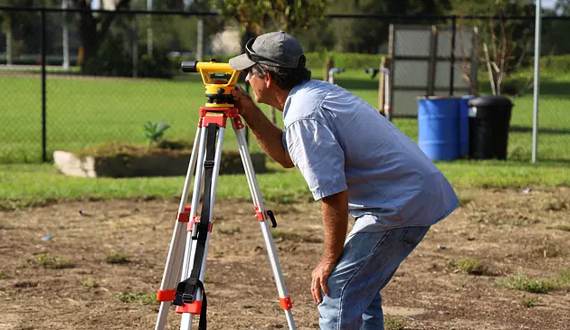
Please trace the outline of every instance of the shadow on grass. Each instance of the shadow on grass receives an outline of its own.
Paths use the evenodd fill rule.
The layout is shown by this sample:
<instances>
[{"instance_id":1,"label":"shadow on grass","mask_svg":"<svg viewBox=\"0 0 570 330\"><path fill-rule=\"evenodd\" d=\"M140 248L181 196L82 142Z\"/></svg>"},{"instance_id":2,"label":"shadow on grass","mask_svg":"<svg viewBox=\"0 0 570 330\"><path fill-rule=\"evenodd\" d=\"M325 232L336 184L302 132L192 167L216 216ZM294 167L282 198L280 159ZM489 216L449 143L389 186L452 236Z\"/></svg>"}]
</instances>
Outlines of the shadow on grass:
<instances>
[{"instance_id":1,"label":"shadow on grass","mask_svg":"<svg viewBox=\"0 0 570 330\"><path fill-rule=\"evenodd\" d=\"M570 128L566 129L554 128L539 128L538 133L540 134L563 135L570 134ZM511 125L509 129L510 132L513 132L528 133L532 132L532 127L515 125Z\"/></svg>"},{"instance_id":2,"label":"shadow on grass","mask_svg":"<svg viewBox=\"0 0 570 330\"><path fill-rule=\"evenodd\" d=\"M553 96L557 96L561 98L569 98L568 92L570 89L570 82L553 81L553 80L546 78L542 78L540 84L540 94L544 96L544 95Z\"/></svg>"}]
</instances>

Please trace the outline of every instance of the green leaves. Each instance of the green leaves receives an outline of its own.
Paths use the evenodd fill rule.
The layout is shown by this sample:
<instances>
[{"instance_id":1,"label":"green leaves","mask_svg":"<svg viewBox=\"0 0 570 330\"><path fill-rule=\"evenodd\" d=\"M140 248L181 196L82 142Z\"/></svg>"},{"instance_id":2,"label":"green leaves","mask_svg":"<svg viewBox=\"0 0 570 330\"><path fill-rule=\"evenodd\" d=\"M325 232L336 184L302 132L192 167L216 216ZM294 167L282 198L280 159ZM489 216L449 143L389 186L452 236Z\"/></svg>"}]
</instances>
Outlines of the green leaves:
<instances>
[{"instance_id":1,"label":"green leaves","mask_svg":"<svg viewBox=\"0 0 570 330\"><path fill-rule=\"evenodd\" d=\"M154 123L149 121L145 123L144 128L145 137L149 140L149 145L158 143L162 138L164 134L164 133L170 126L169 124L162 122Z\"/></svg>"},{"instance_id":2,"label":"green leaves","mask_svg":"<svg viewBox=\"0 0 570 330\"><path fill-rule=\"evenodd\" d=\"M230 18L234 18L248 31L258 34L269 30L278 29L290 32L297 29L305 29L317 22L324 17L326 6L326 0L275 0L271 1L255 0L212 0L212 4L221 11L224 16Z\"/></svg>"}]
</instances>

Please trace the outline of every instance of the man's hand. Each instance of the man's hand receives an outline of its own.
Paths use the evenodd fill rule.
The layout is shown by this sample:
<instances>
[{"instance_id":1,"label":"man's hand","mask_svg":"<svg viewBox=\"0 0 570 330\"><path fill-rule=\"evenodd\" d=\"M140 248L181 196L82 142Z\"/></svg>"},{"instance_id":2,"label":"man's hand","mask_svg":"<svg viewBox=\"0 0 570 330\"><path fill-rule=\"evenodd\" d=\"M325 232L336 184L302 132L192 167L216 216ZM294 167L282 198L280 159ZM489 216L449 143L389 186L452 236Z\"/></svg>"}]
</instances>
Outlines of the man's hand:
<instances>
[{"instance_id":1,"label":"man's hand","mask_svg":"<svg viewBox=\"0 0 570 330\"><path fill-rule=\"evenodd\" d=\"M294 166L294 165L283 145L282 140L282 130L273 124L256 105L248 94L237 86L231 91L234 98L234 104L245 121L257 139L262 149L272 158L284 167L289 168Z\"/></svg>"},{"instance_id":2,"label":"man's hand","mask_svg":"<svg viewBox=\"0 0 570 330\"><path fill-rule=\"evenodd\" d=\"M329 293L327 280L335 265L336 262L325 259L321 259L321 260L312 273L311 291L314 302L318 304L322 301L322 296L321 292L324 292L327 296Z\"/></svg>"},{"instance_id":3,"label":"man's hand","mask_svg":"<svg viewBox=\"0 0 570 330\"><path fill-rule=\"evenodd\" d=\"M324 248L321 260L312 273L311 292L314 301L319 304L322 300L322 293L328 296L329 292L327 281L336 264L340 258L342 254L347 228L348 220L348 191L343 191L336 194L325 197L321 200L324 232Z\"/></svg>"},{"instance_id":4,"label":"man's hand","mask_svg":"<svg viewBox=\"0 0 570 330\"><path fill-rule=\"evenodd\" d=\"M234 104L238 110L240 114L247 120L251 118L255 111L259 111L258 107L255 104L249 95L242 89L238 85L233 88L232 93L234 100Z\"/></svg>"}]
</instances>

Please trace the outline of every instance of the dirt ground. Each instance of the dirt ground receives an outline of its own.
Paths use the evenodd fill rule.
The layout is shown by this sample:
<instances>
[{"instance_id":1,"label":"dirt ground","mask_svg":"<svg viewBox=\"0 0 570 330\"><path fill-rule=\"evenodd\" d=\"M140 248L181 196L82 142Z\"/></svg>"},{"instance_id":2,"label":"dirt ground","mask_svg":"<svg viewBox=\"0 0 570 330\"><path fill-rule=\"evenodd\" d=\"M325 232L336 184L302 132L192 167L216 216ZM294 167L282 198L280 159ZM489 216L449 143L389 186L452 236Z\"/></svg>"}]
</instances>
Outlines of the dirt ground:
<instances>
[{"instance_id":1,"label":"dirt ground","mask_svg":"<svg viewBox=\"0 0 570 330\"><path fill-rule=\"evenodd\" d=\"M421 244L400 268L391 282L382 292L388 329L570 329L570 292L568 288L559 288L543 295L507 288L500 281L516 274L551 279L570 269L570 188L550 189L496 190L460 190L462 207L445 220L434 226ZM92 201L59 203L47 206L0 213L0 329L151 329L154 325L159 306L152 301L152 293L159 289L178 202L173 200ZM218 201L215 210L216 221L208 255L206 282L208 297L208 323L210 329L287 329L285 318L277 302L277 295L260 232L249 201ZM275 212L279 225L274 234L287 284L294 304L293 313L299 329L318 329L318 313L309 293L310 275L320 256L322 237L318 203L300 203L292 204L266 204ZM468 273L458 266L463 259L481 261L478 270ZM179 316L172 310L168 317L170 329L178 328Z\"/></svg>"}]
</instances>

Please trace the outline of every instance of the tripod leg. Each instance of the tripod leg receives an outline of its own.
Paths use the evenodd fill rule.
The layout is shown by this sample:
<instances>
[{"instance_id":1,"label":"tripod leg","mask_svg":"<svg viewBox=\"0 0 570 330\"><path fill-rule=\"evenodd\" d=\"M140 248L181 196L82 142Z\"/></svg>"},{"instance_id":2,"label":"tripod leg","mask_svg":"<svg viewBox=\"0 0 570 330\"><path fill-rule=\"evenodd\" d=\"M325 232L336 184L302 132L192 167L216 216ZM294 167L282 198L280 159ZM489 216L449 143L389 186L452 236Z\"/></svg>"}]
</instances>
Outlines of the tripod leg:
<instances>
[{"instance_id":1,"label":"tripod leg","mask_svg":"<svg viewBox=\"0 0 570 330\"><path fill-rule=\"evenodd\" d=\"M195 169L197 154L197 147L200 143L200 127L196 132L191 155L184 183L177 214L177 219L171 239L164 272L159 291L157 293L157 299L161 301L158 315L155 330L161 330L166 328L168 311L171 304L173 291L180 276L181 270L181 255L183 251L185 238L187 233L186 228L186 223L189 218L188 211L185 205L187 201L191 179Z\"/></svg>"},{"instance_id":2,"label":"tripod leg","mask_svg":"<svg viewBox=\"0 0 570 330\"><path fill-rule=\"evenodd\" d=\"M213 167L210 173L211 177L209 184L205 184L204 190L204 195L209 194L208 198L204 197L204 202L202 206L202 213L201 217L207 216L208 230L205 242L204 243L202 252L197 252L200 247L200 241L196 244L192 244L192 240L198 238L199 233L198 224L194 222L192 228L192 235L187 238L187 246L185 258L185 262L181 279L183 281L196 274L194 267L199 267L198 279L202 284L204 281L208 248L213 220L213 214L217 181L221 162L221 155L223 146L224 128L220 126L215 141L217 141L214 151ZM204 293L197 288L195 300L182 315L180 329L186 330L190 330L192 326L192 314L200 314L202 318L206 316L202 309L207 307ZM201 153L202 158L198 159L198 164L204 164L204 167L200 167L198 171L201 178L202 176L208 159L204 160L204 153ZM201 258L199 266L196 263L196 258ZM206 320L201 319L200 322L205 324ZM206 148L209 149L207 144L211 142L206 142ZM195 189L195 192L200 191L200 189ZM208 180L207 176L203 182ZM187 257L189 251L191 256ZM198 173L196 180L198 182Z\"/></svg>"},{"instance_id":3,"label":"tripod leg","mask_svg":"<svg viewBox=\"0 0 570 330\"><path fill-rule=\"evenodd\" d=\"M253 166L246 142L244 128L237 128L234 124L234 129L238 143L239 150L252 198L255 207L265 244L279 296L280 304L284 310L288 324L289 329L297 329L291 312L292 304L286 288L275 247L267 220L267 214L264 207L263 200L256 178Z\"/></svg>"}]
</instances>

